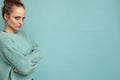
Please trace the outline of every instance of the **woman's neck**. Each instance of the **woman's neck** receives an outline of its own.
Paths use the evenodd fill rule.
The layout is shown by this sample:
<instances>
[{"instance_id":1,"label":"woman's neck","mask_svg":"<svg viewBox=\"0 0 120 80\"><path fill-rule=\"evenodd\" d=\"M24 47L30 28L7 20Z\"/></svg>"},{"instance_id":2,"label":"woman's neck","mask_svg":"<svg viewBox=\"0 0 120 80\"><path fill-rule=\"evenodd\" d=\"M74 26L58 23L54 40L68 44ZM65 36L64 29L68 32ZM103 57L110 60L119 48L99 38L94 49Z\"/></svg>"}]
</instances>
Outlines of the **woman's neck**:
<instances>
[{"instance_id":1,"label":"woman's neck","mask_svg":"<svg viewBox=\"0 0 120 80\"><path fill-rule=\"evenodd\" d=\"M11 34L16 34L17 31L12 29L13 28L5 27L4 30L4 32L13 33Z\"/></svg>"}]
</instances>

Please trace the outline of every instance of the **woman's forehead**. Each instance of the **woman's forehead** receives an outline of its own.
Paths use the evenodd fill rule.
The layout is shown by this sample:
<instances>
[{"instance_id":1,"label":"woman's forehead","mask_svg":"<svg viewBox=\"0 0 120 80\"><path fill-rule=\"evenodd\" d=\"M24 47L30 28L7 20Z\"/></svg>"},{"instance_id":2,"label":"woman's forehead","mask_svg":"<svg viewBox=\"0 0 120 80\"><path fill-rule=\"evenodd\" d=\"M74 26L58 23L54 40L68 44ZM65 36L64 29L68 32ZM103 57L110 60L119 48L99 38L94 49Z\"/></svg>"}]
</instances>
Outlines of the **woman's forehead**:
<instances>
[{"instance_id":1,"label":"woman's forehead","mask_svg":"<svg viewBox=\"0 0 120 80\"><path fill-rule=\"evenodd\" d=\"M19 15L24 16L25 14L25 9L22 7L18 7L14 6L13 8L12 6L12 10L11 15Z\"/></svg>"}]
</instances>

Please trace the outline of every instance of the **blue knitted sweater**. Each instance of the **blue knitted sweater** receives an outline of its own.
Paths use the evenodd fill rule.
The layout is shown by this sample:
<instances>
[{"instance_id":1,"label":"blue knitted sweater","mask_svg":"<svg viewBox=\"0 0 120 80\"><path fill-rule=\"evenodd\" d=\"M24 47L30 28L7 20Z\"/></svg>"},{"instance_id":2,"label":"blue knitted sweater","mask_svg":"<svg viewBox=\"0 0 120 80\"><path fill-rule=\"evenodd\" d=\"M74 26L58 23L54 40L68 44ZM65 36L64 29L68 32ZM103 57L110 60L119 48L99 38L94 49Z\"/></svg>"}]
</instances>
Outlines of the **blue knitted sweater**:
<instances>
[{"instance_id":1,"label":"blue knitted sweater","mask_svg":"<svg viewBox=\"0 0 120 80\"><path fill-rule=\"evenodd\" d=\"M5 32L1 32L0 35L0 80L31 80L34 76L34 70L38 65L41 58L40 49L39 51L38 45L34 43L31 39L27 37L25 33L21 31L17 31L17 33L15 34ZM16 69L17 71L17 72L13 70Z\"/></svg>"}]
</instances>

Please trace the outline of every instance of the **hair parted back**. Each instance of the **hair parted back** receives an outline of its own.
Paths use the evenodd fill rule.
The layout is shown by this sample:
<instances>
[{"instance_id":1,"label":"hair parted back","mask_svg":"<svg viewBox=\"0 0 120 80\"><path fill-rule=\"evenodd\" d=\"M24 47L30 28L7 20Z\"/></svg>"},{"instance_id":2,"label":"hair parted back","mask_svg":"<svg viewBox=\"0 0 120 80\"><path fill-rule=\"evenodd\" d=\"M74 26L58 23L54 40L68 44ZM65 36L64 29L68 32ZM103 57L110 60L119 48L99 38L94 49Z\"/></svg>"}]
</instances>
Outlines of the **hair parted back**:
<instances>
[{"instance_id":1,"label":"hair parted back","mask_svg":"<svg viewBox=\"0 0 120 80\"><path fill-rule=\"evenodd\" d=\"M2 8L2 16L4 20L4 14L10 15L10 14L12 11L13 6L20 7L21 7L25 8L24 4L19 0L4 0L3 4L4 2L4 4Z\"/></svg>"}]
</instances>

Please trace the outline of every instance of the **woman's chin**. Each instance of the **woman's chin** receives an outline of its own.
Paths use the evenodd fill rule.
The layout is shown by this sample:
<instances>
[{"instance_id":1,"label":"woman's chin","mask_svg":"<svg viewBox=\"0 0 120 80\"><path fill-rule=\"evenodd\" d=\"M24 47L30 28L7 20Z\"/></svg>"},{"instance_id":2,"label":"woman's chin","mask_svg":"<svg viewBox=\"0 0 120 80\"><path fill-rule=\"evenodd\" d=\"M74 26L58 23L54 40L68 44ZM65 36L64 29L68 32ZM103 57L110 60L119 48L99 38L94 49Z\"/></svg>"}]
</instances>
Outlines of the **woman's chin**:
<instances>
[{"instance_id":1,"label":"woman's chin","mask_svg":"<svg viewBox=\"0 0 120 80\"><path fill-rule=\"evenodd\" d=\"M22 29L20 28L16 28L16 31Z\"/></svg>"}]
</instances>

